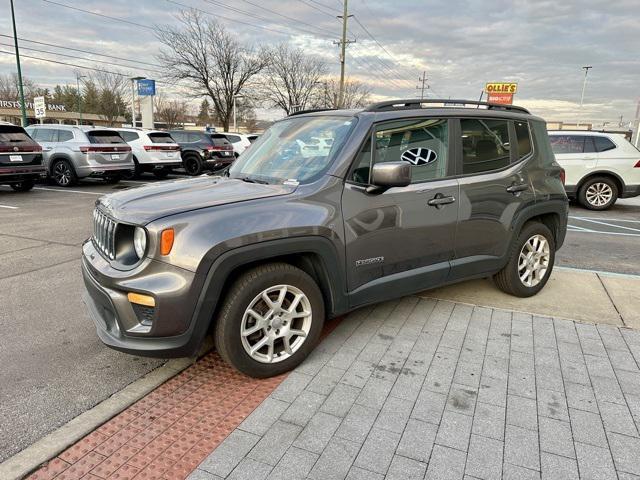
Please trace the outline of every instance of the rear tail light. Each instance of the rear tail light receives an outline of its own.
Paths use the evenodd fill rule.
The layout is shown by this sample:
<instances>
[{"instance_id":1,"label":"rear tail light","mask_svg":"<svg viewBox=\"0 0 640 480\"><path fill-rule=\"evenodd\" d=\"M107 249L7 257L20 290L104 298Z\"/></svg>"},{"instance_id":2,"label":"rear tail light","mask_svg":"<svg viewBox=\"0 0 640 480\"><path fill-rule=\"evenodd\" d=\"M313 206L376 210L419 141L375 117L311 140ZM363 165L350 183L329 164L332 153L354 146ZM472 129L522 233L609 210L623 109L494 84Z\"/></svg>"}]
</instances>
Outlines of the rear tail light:
<instances>
[{"instance_id":1,"label":"rear tail light","mask_svg":"<svg viewBox=\"0 0 640 480\"><path fill-rule=\"evenodd\" d=\"M113 153L130 152L132 147L127 146L79 146L81 152L86 154L89 153Z\"/></svg>"},{"instance_id":2,"label":"rear tail light","mask_svg":"<svg viewBox=\"0 0 640 480\"><path fill-rule=\"evenodd\" d=\"M29 152L33 152L35 153L42 152L42 147L38 145L28 145L14 146L8 145L10 146L0 146L0 152L3 153L10 152L8 153Z\"/></svg>"},{"instance_id":3,"label":"rear tail light","mask_svg":"<svg viewBox=\"0 0 640 480\"><path fill-rule=\"evenodd\" d=\"M565 185L566 181L566 173L564 169L560 169L560 178L563 185Z\"/></svg>"},{"instance_id":4,"label":"rear tail light","mask_svg":"<svg viewBox=\"0 0 640 480\"><path fill-rule=\"evenodd\" d=\"M181 150L179 145L171 146L163 146L149 145L145 145L144 148L145 151L177 151Z\"/></svg>"},{"instance_id":5,"label":"rear tail light","mask_svg":"<svg viewBox=\"0 0 640 480\"><path fill-rule=\"evenodd\" d=\"M640 168L640 160L638 160L638 161L634 166L634 168Z\"/></svg>"},{"instance_id":6,"label":"rear tail light","mask_svg":"<svg viewBox=\"0 0 640 480\"><path fill-rule=\"evenodd\" d=\"M208 146L207 145L206 150L211 151L229 151L233 150L233 147L230 145L226 145L224 146Z\"/></svg>"}]
</instances>

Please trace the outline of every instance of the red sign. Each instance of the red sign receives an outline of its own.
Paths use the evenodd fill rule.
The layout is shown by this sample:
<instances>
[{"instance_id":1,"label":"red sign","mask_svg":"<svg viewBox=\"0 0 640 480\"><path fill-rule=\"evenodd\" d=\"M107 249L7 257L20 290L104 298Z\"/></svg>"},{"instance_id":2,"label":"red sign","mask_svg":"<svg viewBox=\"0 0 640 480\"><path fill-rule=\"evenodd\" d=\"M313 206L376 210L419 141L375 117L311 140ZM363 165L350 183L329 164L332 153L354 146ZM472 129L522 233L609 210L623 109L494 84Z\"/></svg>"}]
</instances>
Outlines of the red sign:
<instances>
[{"instance_id":1,"label":"red sign","mask_svg":"<svg viewBox=\"0 0 640 480\"><path fill-rule=\"evenodd\" d=\"M487 102L501 104L505 104L509 105L513 103L513 94L509 93L489 93Z\"/></svg>"}]
</instances>

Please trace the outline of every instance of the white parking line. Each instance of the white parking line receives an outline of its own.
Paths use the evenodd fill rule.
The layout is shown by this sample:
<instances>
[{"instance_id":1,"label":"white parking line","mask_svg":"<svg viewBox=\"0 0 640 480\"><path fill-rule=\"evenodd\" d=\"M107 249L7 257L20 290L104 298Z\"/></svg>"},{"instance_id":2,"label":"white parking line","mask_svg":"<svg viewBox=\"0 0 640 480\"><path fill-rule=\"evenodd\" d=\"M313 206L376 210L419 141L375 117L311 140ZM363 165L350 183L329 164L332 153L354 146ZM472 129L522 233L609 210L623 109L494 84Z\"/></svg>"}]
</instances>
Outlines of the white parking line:
<instances>
[{"instance_id":1,"label":"white parking line","mask_svg":"<svg viewBox=\"0 0 640 480\"><path fill-rule=\"evenodd\" d=\"M19 207L6 205L0 205L0 208L11 209L19 209Z\"/></svg>"},{"instance_id":2,"label":"white parking line","mask_svg":"<svg viewBox=\"0 0 640 480\"><path fill-rule=\"evenodd\" d=\"M594 220L604 220L616 222L617 222L640 223L640 220L619 219L607 218L605 219L593 217L569 216L570 219L574 219L587 221Z\"/></svg>"},{"instance_id":3,"label":"white parking line","mask_svg":"<svg viewBox=\"0 0 640 480\"><path fill-rule=\"evenodd\" d=\"M606 231L606 232L594 230L584 229L583 228L570 226L567 230L571 232L582 233L587 233L604 235L627 236L636 237L640 237L640 233L638 234L629 233L613 232Z\"/></svg>"},{"instance_id":4,"label":"white parking line","mask_svg":"<svg viewBox=\"0 0 640 480\"><path fill-rule=\"evenodd\" d=\"M640 233L640 229L636 228L628 227L605 222L591 219L585 220L587 219L583 219L581 220L601 225L612 227L619 229L628 230Z\"/></svg>"},{"instance_id":5,"label":"white parking line","mask_svg":"<svg viewBox=\"0 0 640 480\"><path fill-rule=\"evenodd\" d=\"M97 195L99 196L104 195L109 192L88 192L76 190L65 189L61 189L42 187L34 187L34 190L38 190L51 191L66 193L74 193L90 195Z\"/></svg>"}]
</instances>

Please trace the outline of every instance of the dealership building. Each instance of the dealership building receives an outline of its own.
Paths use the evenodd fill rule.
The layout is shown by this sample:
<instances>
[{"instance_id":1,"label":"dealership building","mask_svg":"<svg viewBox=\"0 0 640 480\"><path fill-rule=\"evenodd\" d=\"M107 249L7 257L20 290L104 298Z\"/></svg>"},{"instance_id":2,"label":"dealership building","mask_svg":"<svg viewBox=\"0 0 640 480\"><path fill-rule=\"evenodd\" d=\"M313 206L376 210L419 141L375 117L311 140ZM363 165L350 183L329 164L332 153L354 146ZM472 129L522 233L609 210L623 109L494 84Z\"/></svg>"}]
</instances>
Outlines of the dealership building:
<instances>
[{"instance_id":1,"label":"dealership building","mask_svg":"<svg viewBox=\"0 0 640 480\"><path fill-rule=\"evenodd\" d=\"M41 122L35 116L33 103L27 101L26 106L27 119L29 124L38 123L76 125L80 125L80 116L82 116L82 124L100 126L109 126L112 124L122 124L126 122L124 116L120 116L116 118L111 122L107 121L103 115L88 113L83 113L67 111L64 105L54 104L47 104L46 115ZM21 125L21 115L20 102L11 100L6 100L0 99L0 121L12 123L17 125Z\"/></svg>"}]
</instances>

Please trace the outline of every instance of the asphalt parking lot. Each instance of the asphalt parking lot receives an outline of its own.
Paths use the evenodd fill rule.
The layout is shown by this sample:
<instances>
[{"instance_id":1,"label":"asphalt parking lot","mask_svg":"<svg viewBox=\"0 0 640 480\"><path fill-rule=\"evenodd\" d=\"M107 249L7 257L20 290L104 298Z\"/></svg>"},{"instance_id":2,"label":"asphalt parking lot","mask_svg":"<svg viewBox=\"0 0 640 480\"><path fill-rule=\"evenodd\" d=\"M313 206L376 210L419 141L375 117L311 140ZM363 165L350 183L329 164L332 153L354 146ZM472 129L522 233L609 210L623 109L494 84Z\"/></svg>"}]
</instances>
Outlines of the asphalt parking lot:
<instances>
[{"instance_id":1,"label":"asphalt parking lot","mask_svg":"<svg viewBox=\"0 0 640 480\"><path fill-rule=\"evenodd\" d=\"M100 343L79 295L83 288L80 272L80 245L91 233L91 214L94 202L100 195L124 188L131 188L156 180L149 176L143 181L124 181L117 185L106 185L100 182L85 182L69 190L41 184L28 194L15 194L7 187L0 187L0 326L3 332L0 337L0 417L7 420L0 425L0 462L163 363L162 361L135 357L109 350ZM557 265L640 275L640 255L637 245L640 234L640 199L622 201L610 211L594 213L572 205L569 231L565 246L558 254Z\"/></svg>"}]
</instances>

